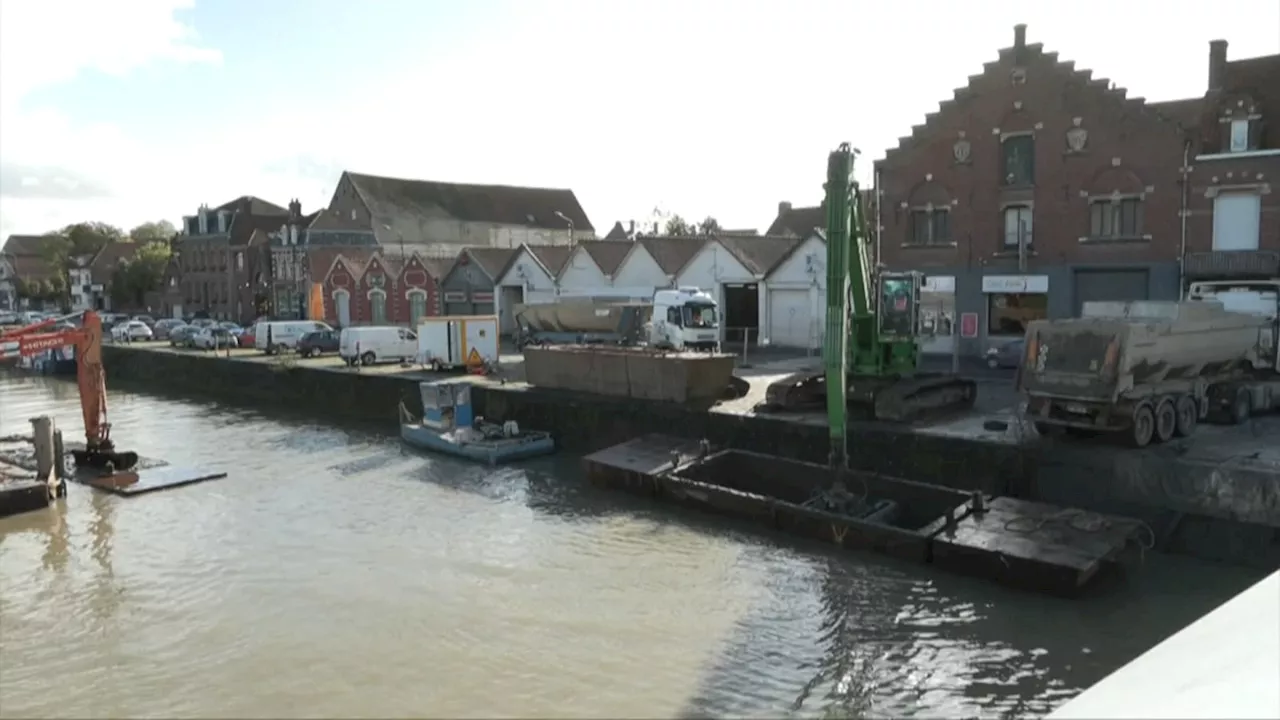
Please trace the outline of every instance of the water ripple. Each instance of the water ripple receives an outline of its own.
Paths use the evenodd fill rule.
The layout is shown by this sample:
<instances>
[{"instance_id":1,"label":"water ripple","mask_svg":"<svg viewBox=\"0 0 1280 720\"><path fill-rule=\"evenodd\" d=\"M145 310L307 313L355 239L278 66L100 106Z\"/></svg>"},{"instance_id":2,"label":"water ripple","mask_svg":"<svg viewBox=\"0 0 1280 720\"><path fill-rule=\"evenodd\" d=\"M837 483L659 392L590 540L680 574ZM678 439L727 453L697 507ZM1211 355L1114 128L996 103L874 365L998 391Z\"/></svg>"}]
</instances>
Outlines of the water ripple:
<instances>
[{"instance_id":1,"label":"water ripple","mask_svg":"<svg viewBox=\"0 0 1280 720\"><path fill-rule=\"evenodd\" d=\"M582 484L577 463L570 457L497 470L404 451L392 436L284 419L221 406L122 394L111 396L116 439L145 456L229 472L227 479L129 500L76 488L50 511L0 520L0 717L624 717L726 716L747 717L1027 716L1041 714L1245 583L1251 577L1187 564L1149 567L1142 583L1115 600L1073 604L1020 595L871 558L830 555L827 548L777 544L733 526L600 492ZM81 433L75 386L46 378L0 378L0 436L28 431L27 417L52 413L70 439Z\"/></svg>"}]
</instances>

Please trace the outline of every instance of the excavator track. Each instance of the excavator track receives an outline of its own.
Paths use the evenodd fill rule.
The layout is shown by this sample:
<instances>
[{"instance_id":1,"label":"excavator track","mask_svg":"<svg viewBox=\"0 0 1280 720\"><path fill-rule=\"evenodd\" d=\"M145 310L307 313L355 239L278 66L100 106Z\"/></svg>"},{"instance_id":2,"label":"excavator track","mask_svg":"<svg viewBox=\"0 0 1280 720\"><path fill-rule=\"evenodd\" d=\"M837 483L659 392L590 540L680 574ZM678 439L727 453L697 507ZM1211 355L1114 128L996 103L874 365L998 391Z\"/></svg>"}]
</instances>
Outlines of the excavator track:
<instances>
[{"instance_id":1,"label":"excavator track","mask_svg":"<svg viewBox=\"0 0 1280 720\"><path fill-rule=\"evenodd\" d=\"M977 385L973 380L948 374L923 374L903 377L879 377L850 375L846 397L850 408L862 410L867 419L887 422L910 423L970 410L976 401ZM755 411L766 413L809 412L825 409L825 374L820 371L805 371L792 374L771 384L766 390L765 400L755 407Z\"/></svg>"}]
</instances>

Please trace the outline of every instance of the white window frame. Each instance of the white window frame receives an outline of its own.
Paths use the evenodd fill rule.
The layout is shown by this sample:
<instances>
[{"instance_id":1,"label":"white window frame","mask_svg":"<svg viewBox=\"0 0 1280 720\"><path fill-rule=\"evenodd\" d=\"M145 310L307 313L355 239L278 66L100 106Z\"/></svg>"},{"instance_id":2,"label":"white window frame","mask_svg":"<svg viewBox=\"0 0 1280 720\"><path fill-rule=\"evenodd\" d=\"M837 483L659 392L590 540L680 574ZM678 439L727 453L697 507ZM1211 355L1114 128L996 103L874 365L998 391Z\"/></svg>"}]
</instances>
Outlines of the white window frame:
<instances>
[{"instance_id":1,"label":"white window frame","mask_svg":"<svg viewBox=\"0 0 1280 720\"><path fill-rule=\"evenodd\" d=\"M376 325L385 325L387 322L388 310L387 305L388 299L387 294L384 290L378 289L373 289L368 291L367 295L370 305L370 322ZM379 296L382 302L382 317L380 321L374 311L375 306L374 301L375 296Z\"/></svg>"},{"instance_id":2,"label":"white window frame","mask_svg":"<svg viewBox=\"0 0 1280 720\"><path fill-rule=\"evenodd\" d=\"M1011 212L1013 215L1015 224L1025 211L1026 223L1027 248L1034 246L1034 205L1011 204L1002 209L1002 216L1003 250L1017 250L1019 245L1018 238L1018 231L1016 227L1011 231L1009 226Z\"/></svg>"},{"instance_id":3,"label":"white window frame","mask_svg":"<svg viewBox=\"0 0 1280 720\"><path fill-rule=\"evenodd\" d=\"M1247 119L1238 119L1230 121L1229 152L1234 153L1249 151L1249 143L1250 121Z\"/></svg>"}]
</instances>

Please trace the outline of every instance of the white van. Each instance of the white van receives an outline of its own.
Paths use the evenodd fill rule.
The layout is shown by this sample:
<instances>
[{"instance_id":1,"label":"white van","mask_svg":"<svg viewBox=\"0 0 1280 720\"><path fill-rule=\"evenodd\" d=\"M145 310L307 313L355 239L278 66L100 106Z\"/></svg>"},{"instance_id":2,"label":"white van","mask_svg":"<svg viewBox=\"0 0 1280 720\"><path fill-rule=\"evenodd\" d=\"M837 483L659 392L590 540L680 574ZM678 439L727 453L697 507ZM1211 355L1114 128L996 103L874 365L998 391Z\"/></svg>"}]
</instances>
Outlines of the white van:
<instances>
[{"instance_id":1,"label":"white van","mask_svg":"<svg viewBox=\"0 0 1280 720\"><path fill-rule=\"evenodd\" d=\"M296 320L292 321L260 321L254 327L254 347L271 355L282 349L295 350L300 339L305 335L312 332L332 330L330 326L322 322L310 320Z\"/></svg>"},{"instance_id":2,"label":"white van","mask_svg":"<svg viewBox=\"0 0 1280 720\"><path fill-rule=\"evenodd\" d=\"M370 365L381 362L411 362L418 353L417 336L413 331L395 326L364 326L344 328L341 332L339 343L339 354L350 366L358 362L363 365Z\"/></svg>"}]
</instances>

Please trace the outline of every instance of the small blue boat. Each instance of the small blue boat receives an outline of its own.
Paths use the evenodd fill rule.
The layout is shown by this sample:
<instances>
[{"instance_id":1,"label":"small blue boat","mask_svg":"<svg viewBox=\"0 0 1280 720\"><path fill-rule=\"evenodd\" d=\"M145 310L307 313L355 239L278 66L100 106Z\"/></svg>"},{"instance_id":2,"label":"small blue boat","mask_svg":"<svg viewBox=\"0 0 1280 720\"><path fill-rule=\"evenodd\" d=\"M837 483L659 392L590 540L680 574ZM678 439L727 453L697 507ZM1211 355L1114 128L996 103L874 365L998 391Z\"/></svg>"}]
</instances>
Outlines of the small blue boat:
<instances>
[{"instance_id":1,"label":"small blue boat","mask_svg":"<svg viewBox=\"0 0 1280 720\"><path fill-rule=\"evenodd\" d=\"M424 413L422 419L414 419L402 402L400 406L401 439L413 447L491 464L495 464L551 454L555 451L554 441L548 432L522 430L513 420L499 424L488 423L481 417L474 417L470 396L471 382L464 381L420 382L420 391Z\"/></svg>"}]
</instances>

